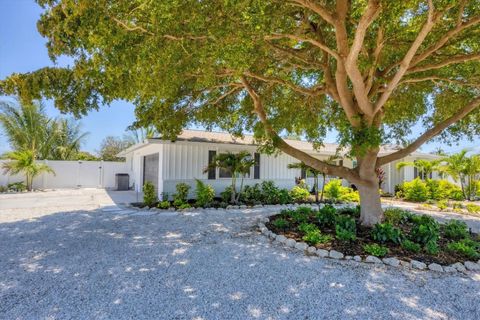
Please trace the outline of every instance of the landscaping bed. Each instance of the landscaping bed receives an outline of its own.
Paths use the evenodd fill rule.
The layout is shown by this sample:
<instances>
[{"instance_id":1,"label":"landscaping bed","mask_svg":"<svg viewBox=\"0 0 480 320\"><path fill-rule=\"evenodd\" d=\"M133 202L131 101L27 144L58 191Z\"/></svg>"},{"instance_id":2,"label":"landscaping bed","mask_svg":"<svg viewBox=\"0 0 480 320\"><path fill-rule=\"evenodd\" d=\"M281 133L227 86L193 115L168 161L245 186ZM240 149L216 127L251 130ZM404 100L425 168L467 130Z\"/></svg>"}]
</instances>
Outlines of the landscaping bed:
<instances>
[{"instance_id":1,"label":"landscaping bed","mask_svg":"<svg viewBox=\"0 0 480 320\"><path fill-rule=\"evenodd\" d=\"M406 211L394 208L386 209L386 221L373 227L366 227L359 224L359 207L339 209L327 205L319 210L303 207L293 210L284 210L279 214L270 217L270 221L266 224L267 228L276 234L298 241L306 242L310 246L320 249L338 251L349 256L365 256L372 255L380 258L389 257L395 257L401 260L414 260L423 262L427 264L433 263L448 265L461 261L477 261L480 257L480 240L478 235L470 233L465 223L454 220L442 226L432 218L424 215L414 215Z\"/></svg>"}]
</instances>

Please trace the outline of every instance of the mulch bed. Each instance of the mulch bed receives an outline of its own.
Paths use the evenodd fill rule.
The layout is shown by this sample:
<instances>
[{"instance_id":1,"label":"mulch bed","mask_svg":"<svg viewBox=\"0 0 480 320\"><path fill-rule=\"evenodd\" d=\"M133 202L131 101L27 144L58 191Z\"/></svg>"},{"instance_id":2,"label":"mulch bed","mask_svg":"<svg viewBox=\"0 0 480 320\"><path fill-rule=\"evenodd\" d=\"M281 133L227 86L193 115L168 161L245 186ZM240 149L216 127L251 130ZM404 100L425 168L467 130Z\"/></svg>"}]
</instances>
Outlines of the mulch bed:
<instances>
[{"instance_id":1,"label":"mulch bed","mask_svg":"<svg viewBox=\"0 0 480 320\"><path fill-rule=\"evenodd\" d=\"M395 257L403 261L415 260L423 262L427 264L434 263L445 265L449 265L458 262L466 261L465 257L456 253L443 250L450 241L440 236L438 243L440 250L438 255L433 256L421 251L417 253L405 250L399 245L390 243L380 244L388 248L390 252L384 257ZM335 238L335 229L326 227L319 227L322 233L331 235L333 239L329 244L318 244L314 246L318 249L333 250L341 252L347 255L353 256L358 255L363 257L367 256L363 248L365 244L381 243L376 242L371 239L371 228L362 226L357 219L357 240L349 242L341 241ZM271 223L282 215L275 215L270 217L270 222L266 223L267 228L277 234L284 235L285 237L294 239L297 241L302 241L303 233L294 228L278 229ZM408 234L410 230L408 225L400 226L404 234ZM314 223L314 221L309 222Z\"/></svg>"}]
</instances>

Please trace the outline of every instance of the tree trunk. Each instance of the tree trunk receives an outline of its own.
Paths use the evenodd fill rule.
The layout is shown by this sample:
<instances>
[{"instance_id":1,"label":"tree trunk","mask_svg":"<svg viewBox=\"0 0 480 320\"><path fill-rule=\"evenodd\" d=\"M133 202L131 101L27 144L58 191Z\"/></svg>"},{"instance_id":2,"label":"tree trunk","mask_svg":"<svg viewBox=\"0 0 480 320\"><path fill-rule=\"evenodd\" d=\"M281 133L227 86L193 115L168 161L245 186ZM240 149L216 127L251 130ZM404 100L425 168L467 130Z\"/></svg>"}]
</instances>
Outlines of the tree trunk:
<instances>
[{"instance_id":1,"label":"tree trunk","mask_svg":"<svg viewBox=\"0 0 480 320\"><path fill-rule=\"evenodd\" d=\"M322 175L323 179L321 194L320 198L320 202L323 202L324 197L324 193L326 178L326 174L323 173Z\"/></svg>"},{"instance_id":2,"label":"tree trunk","mask_svg":"<svg viewBox=\"0 0 480 320\"><path fill-rule=\"evenodd\" d=\"M231 198L230 200L232 204L235 204L236 196L236 179L234 175L236 173L233 173L232 178L232 183L231 188L232 186Z\"/></svg>"},{"instance_id":3,"label":"tree trunk","mask_svg":"<svg viewBox=\"0 0 480 320\"><path fill-rule=\"evenodd\" d=\"M315 196L315 200L317 204L319 202L319 198L318 183L318 175L316 175L314 176L314 180Z\"/></svg>"},{"instance_id":4,"label":"tree trunk","mask_svg":"<svg viewBox=\"0 0 480 320\"><path fill-rule=\"evenodd\" d=\"M363 226L372 226L377 223L381 223L383 219L384 215L383 213L378 185L379 181L376 171L376 165L378 153L378 150L371 150L366 153L364 157L357 157L360 180L356 183L360 197L360 205L361 209L360 220Z\"/></svg>"},{"instance_id":5,"label":"tree trunk","mask_svg":"<svg viewBox=\"0 0 480 320\"><path fill-rule=\"evenodd\" d=\"M363 185L359 184L357 187L360 195L360 202L361 212L360 219L363 225L371 226L377 223L381 223L383 219L383 211L381 207L380 193L378 189L377 184L369 184Z\"/></svg>"}]
</instances>

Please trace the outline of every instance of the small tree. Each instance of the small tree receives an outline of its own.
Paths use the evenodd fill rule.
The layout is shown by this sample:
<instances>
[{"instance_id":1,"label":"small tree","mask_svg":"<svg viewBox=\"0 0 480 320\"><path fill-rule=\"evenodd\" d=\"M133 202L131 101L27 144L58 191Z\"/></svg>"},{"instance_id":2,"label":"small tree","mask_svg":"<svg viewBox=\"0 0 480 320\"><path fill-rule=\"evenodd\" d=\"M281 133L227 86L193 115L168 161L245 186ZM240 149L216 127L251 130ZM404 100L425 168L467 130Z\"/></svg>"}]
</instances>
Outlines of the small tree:
<instances>
[{"instance_id":1,"label":"small tree","mask_svg":"<svg viewBox=\"0 0 480 320\"><path fill-rule=\"evenodd\" d=\"M45 164L37 163L35 157L34 153L30 150L23 150L21 151L8 152L4 156L5 158L10 160L2 165L5 173L10 175L23 174L25 175L27 190L32 191L33 183L33 179L40 174L44 172L55 174L51 168Z\"/></svg>"},{"instance_id":2,"label":"small tree","mask_svg":"<svg viewBox=\"0 0 480 320\"><path fill-rule=\"evenodd\" d=\"M133 142L113 136L107 136L101 143L98 153L100 159L106 161L121 161L122 159L117 156L119 153L133 144Z\"/></svg>"},{"instance_id":3,"label":"small tree","mask_svg":"<svg viewBox=\"0 0 480 320\"><path fill-rule=\"evenodd\" d=\"M255 162L252 158L250 153L246 151L244 151L237 153L233 153L229 152L216 155L211 163L205 168L204 173L213 168L220 168L225 170L231 173L231 186L232 190L231 197L231 202L234 203L238 202L241 193L243 188L244 179L245 175L249 174L251 167L255 165ZM237 195L236 186L237 177L241 177L241 181L240 188Z\"/></svg>"},{"instance_id":4,"label":"small tree","mask_svg":"<svg viewBox=\"0 0 480 320\"><path fill-rule=\"evenodd\" d=\"M480 179L480 155L474 155L468 156L468 150L464 149L458 153L449 156L442 159L446 164L440 168L441 170L449 175L457 182L459 182L465 199L471 200L476 196L478 182Z\"/></svg>"},{"instance_id":5,"label":"small tree","mask_svg":"<svg viewBox=\"0 0 480 320\"><path fill-rule=\"evenodd\" d=\"M397 170L401 170L399 169L409 166L413 167L417 169L420 177L423 180L427 180L430 175L434 172L436 171L440 171L441 165L442 160L426 160L420 159L412 162L399 162L396 166Z\"/></svg>"}]
</instances>

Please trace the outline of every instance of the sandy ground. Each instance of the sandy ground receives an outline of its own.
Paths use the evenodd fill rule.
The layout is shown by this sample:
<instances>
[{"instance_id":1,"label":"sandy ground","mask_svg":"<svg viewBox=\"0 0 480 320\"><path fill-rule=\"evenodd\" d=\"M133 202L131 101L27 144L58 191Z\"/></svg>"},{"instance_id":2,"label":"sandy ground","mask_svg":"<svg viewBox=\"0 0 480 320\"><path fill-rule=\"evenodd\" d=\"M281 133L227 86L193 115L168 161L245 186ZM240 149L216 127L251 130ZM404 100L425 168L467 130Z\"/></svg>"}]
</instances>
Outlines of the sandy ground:
<instances>
[{"instance_id":1,"label":"sandy ground","mask_svg":"<svg viewBox=\"0 0 480 320\"><path fill-rule=\"evenodd\" d=\"M273 214L275 210L263 208L227 211L219 210L201 210L180 214L174 212L154 213L115 208L73 210L51 213L40 213L50 196L38 201L37 216L32 218L32 208L16 209L2 207L2 212L16 210L17 219L0 212L0 240L0 319L270 319L480 319L480 273L443 274L358 264L352 261L339 261L307 256L271 242L259 233L255 226L256 218ZM127 196L109 197L100 196L95 192L94 199L62 194L61 199L72 199L82 206L98 206L105 200L108 205L124 201ZM64 206L59 199L58 207Z\"/></svg>"}]
</instances>

